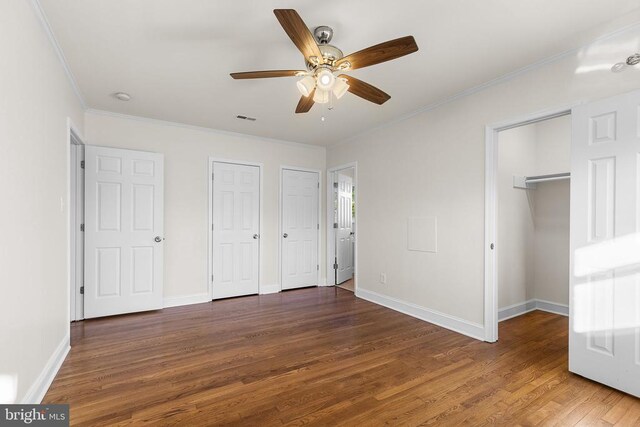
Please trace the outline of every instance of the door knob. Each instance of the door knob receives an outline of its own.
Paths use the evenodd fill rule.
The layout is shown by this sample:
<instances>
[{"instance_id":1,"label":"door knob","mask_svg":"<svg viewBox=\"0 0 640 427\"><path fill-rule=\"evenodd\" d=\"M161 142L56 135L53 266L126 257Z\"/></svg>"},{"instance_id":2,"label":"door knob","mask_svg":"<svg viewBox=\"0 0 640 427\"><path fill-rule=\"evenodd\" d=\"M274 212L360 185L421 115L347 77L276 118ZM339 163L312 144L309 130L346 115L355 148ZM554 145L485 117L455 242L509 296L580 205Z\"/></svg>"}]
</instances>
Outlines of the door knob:
<instances>
[{"instance_id":1,"label":"door knob","mask_svg":"<svg viewBox=\"0 0 640 427\"><path fill-rule=\"evenodd\" d=\"M287 232L286 234L285 232L283 235L283 238L287 238L288 236Z\"/></svg>"},{"instance_id":2,"label":"door knob","mask_svg":"<svg viewBox=\"0 0 640 427\"><path fill-rule=\"evenodd\" d=\"M154 238L155 242L159 243L164 239L159 236L157 236Z\"/></svg>"},{"instance_id":3,"label":"door knob","mask_svg":"<svg viewBox=\"0 0 640 427\"><path fill-rule=\"evenodd\" d=\"M258 239L259 238L259 234L254 234L253 237L253 239Z\"/></svg>"}]
</instances>

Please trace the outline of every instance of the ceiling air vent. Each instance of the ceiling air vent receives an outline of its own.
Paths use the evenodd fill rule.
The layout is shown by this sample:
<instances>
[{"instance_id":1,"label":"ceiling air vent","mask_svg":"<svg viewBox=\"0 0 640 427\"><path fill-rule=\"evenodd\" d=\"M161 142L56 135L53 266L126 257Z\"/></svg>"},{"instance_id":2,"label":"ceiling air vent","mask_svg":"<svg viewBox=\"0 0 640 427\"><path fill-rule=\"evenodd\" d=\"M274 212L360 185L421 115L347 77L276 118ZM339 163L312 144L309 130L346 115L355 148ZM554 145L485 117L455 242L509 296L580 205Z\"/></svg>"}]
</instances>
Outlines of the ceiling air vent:
<instances>
[{"instance_id":1,"label":"ceiling air vent","mask_svg":"<svg viewBox=\"0 0 640 427\"><path fill-rule=\"evenodd\" d=\"M238 115L235 117L242 120L255 121L256 121L256 118L252 117L250 117L242 115Z\"/></svg>"}]
</instances>

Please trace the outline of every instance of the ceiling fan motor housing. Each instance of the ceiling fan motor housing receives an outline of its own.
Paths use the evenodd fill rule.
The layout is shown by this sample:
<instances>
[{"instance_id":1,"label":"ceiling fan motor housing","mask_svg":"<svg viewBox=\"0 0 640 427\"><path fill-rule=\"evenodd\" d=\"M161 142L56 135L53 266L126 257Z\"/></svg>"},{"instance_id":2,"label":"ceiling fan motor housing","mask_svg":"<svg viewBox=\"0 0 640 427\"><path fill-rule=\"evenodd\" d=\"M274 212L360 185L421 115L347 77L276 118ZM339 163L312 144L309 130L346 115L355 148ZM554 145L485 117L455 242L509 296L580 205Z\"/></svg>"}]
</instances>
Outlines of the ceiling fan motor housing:
<instances>
[{"instance_id":1,"label":"ceiling fan motor housing","mask_svg":"<svg viewBox=\"0 0 640 427\"><path fill-rule=\"evenodd\" d=\"M344 57L343 52L338 48L330 44L329 43L333 36L333 28L326 26L319 26L314 29L313 34L319 49L323 56L322 64L327 64L331 65L336 61ZM306 65L308 70L311 71L317 68L319 64L313 64L307 61Z\"/></svg>"},{"instance_id":2,"label":"ceiling fan motor housing","mask_svg":"<svg viewBox=\"0 0 640 427\"><path fill-rule=\"evenodd\" d=\"M315 28L314 32L314 36L316 39L318 44L322 45L325 44L329 44L333 36L333 29L328 26L320 26Z\"/></svg>"}]
</instances>

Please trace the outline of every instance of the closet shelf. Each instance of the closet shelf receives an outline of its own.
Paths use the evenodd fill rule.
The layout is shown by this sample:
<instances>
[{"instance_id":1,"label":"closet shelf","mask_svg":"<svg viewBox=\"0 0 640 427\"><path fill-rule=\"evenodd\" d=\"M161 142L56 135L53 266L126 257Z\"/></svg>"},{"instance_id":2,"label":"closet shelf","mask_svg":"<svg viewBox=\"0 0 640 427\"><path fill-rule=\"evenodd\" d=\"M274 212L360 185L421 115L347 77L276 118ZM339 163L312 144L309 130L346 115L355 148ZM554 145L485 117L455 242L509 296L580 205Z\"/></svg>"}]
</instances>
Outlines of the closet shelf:
<instances>
[{"instance_id":1,"label":"closet shelf","mask_svg":"<svg viewBox=\"0 0 640 427\"><path fill-rule=\"evenodd\" d=\"M513 188L531 189L535 189L537 183L541 183L545 182L561 180L570 179L570 173L569 172L565 173L551 174L546 175L532 176L513 176Z\"/></svg>"}]
</instances>

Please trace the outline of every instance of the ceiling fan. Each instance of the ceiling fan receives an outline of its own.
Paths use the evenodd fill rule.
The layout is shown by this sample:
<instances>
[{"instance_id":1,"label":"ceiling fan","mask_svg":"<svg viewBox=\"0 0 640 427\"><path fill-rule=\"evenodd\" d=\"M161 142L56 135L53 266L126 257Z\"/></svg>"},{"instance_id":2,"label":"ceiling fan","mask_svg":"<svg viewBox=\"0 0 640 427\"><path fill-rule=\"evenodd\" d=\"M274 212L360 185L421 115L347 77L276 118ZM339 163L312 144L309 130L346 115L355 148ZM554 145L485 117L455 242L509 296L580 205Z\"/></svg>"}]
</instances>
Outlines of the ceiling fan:
<instances>
[{"instance_id":1,"label":"ceiling fan","mask_svg":"<svg viewBox=\"0 0 640 427\"><path fill-rule=\"evenodd\" d=\"M285 31L306 59L306 70L283 70L257 71L230 73L233 79L248 79L282 77L303 77L296 84L302 95L295 112L300 113L307 113L315 103L324 104L328 103L333 95L337 99L341 98L347 91L364 99L380 105L389 100L390 96L381 90L365 82L342 73L395 59L417 51L418 47L413 37L408 36L378 44L345 56L341 50L330 44L334 31L328 26L317 27L312 34L298 13L292 9L275 9L274 13Z\"/></svg>"}]
</instances>

